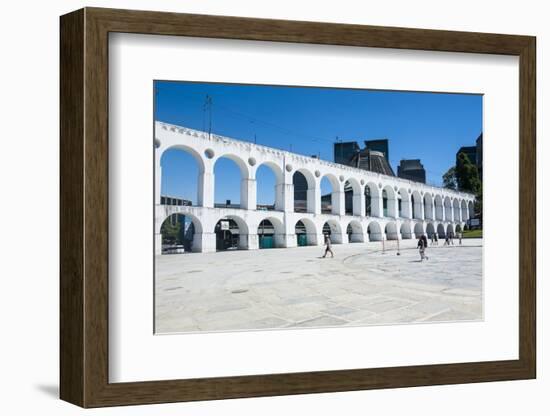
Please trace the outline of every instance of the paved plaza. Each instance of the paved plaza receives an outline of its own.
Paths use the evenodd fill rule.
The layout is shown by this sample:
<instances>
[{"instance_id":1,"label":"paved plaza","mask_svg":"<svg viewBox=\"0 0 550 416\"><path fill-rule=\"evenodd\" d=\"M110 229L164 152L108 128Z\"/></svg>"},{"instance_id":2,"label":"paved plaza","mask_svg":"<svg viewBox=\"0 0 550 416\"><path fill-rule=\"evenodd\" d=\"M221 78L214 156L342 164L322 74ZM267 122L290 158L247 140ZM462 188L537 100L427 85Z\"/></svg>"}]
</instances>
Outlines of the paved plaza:
<instances>
[{"instance_id":1,"label":"paved plaza","mask_svg":"<svg viewBox=\"0 0 550 416\"><path fill-rule=\"evenodd\" d=\"M381 242L334 245L335 258L321 258L324 248L317 246L279 249L160 255L156 255L155 307L156 333L241 330L372 325L427 322L469 321L482 319L482 239L464 239L462 245L444 246L441 240L438 246L430 246L426 252L430 260L420 262L415 240L401 240L400 255L396 255L395 241L387 244L388 250L383 253Z\"/></svg>"}]
</instances>

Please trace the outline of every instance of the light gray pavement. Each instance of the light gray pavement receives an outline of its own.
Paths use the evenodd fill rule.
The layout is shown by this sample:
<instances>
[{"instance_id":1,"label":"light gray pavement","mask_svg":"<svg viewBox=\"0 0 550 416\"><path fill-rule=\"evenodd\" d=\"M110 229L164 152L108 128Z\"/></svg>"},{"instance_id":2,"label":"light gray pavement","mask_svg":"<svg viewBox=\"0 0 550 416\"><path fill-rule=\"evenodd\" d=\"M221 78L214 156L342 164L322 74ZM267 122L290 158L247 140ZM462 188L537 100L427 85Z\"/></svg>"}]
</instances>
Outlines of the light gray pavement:
<instances>
[{"instance_id":1,"label":"light gray pavement","mask_svg":"<svg viewBox=\"0 0 550 416\"><path fill-rule=\"evenodd\" d=\"M429 247L426 252L430 260L420 262L415 240L401 240L401 255L396 255L395 242L387 244L392 248L383 254L381 242L334 245L335 258L321 258L323 247L303 247L284 249L183 254L156 256L155 307L156 333L241 330L389 324L421 322L469 321L482 319L482 239L465 239L462 246L445 246Z\"/></svg>"}]
</instances>

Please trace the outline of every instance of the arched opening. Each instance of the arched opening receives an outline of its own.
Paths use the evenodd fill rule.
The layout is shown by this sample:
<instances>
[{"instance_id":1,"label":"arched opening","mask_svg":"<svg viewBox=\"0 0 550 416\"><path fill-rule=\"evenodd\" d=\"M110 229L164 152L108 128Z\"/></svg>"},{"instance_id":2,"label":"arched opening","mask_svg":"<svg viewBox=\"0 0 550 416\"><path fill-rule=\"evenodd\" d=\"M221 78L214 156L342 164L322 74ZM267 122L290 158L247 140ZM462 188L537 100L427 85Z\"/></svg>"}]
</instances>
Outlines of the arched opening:
<instances>
[{"instance_id":1,"label":"arched opening","mask_svg":"<svg viewBox=\"0 0 550 416\"><path fill-rule=\"evenodd\" d=\"M416 238L418 238L423 235L424 235L424 228L422 224L420 223L416 223L414 227L414 231Z\"/></svg>"},{"instance_id":2,"label":"arched opening","mask_svg":"<svg viewBox=\"0 0 550 416\"><path fill-rule=\"evenodd\" d=\"M423 219L422 206L423 208L422 198L419 192L418 191L414 191L411 196L412 213L412 217L415 219Z\"/></svg>"},{"instance_id":3,"label":"arched opening","mask_svg":"<svg viewBox=\"0 0 550 416\"><path fill-rule=\"evenodd\" d=\"M438 236L440 239L444 239L446 235L445 230L445 229L444 225L440 223L439 225L438 223L437 230Z\"/></svg>"},{"instance_id":4,"label":"arched opening","mask_svg":"<svg viewBox=\"0 0 550 416\"><path fill-rule=\"evenodd\" d=\"M385 229L386 239L389 240L398 240L398 235L396 223L390 222L386 224Z\"/></svg>"},{"instance_id":5,"label":"arched opening","mask_svg":"<svg viewBox=\"0 0 550 416\"><path fill-rule=\"evenodd\" d=\"M447 235L451 237L454 237L454 231L453 226L452 224L448 224L447 227Z\"/></svg>"},{"instance_id":6,"label":"arched opening","mask_svg":"<svg viewBox=\"0 0 550 416\"><path fill-rule=\"evenodd\" d=\"M400 232L403 239L411 239L412 237L411 227L409 223L407 222L404 223L403 222L400 228Z\"/></svg>"},{"instance_id":7,"label":"arched opening","mask_svg":"<svg viewBox=\"0 0 550 416\"><path fill-rule=\"evenodd\" d=\"M371 241L381 241L383 238L380 225L375 221L371 221L368 226L367 229L367 234L370 242Z\"/></svg>"},{"instance_id":8,"label":"arched opening","mask_svg":"<svg viewBox=\"0 0 550 416\"><path fill-rule=\"evenodd\" d=\"M339 186L337 178L334 176L329 174L322 177L320 184L321 196L321 213L328 214L338 214L338 207L339 203L338 198Z\"/></svg>"},{"instance_id":9,"label":"arched opening","mask_svg":"<svg viewBox=\"0 0 550 416\"><path fill-rule=\"evenodd\" d=\"M228 216L220 219L215 225L214 232L216 235L216 250L220 251L242 249L249 249L249 243L248 239L249 235L248 228L245 221L238 217L232 216Z\"/></svg>"},{"instance_id":10,"label":"arched opening","mask_svg":"<svg viewBox=\"0 0 550 416\"><path fill-rule=\"evenodd\" d=\"M195 233L201 232L200 224L197 219L188 215L177 213L168 216L162 223L160 231L162 238L162 254L169 254L189 252L193 251L193 244Z\"/></svg>"},{"instance_id":11,"label":"arched opening","mask_svg":"<svg viewBox=\"0 0 550 416\"><path fill-rule=\"evenodd\" d=\"M433 199L431 195L432 194L426 193L424 196L424 213L425 219L427 219L434 220L434 210Z\"/></svg>"},{"instance_id":12,"label":"arched opening","mask_svg":"<svg viewBox=\"0 0 550 416\"><path fill-rule=\"evenodd\" d=\"M441 196L440 195L436 195L434 199L435 205L435 219L438 220L443 220L443 201Z\"/></svg>"},{"instance_id":13,"label":"arched opening","mask_svg":"<svg viewBox=\"0 0 550 416\"><path fill-rule=\"evenodd\" d=\"M317 245L317 233L315 225L311 220L307 219L300 219L295 225L295 233L297 237L297 246Z\"/></svg>"},{"instance_id":14,"label":"arched opening","mask_svg":"<svg viewBox=\"0 0 550 416\"><path fill-rule=\"evenodd\" d=\"M403 188L399 190L398 195L398 213L400 218L412 218L411 208L410 197L406 189Z\"/></svg>"},{"instance_id":15,"label":"arched opening","mask_svg":"<svg viewBox=\"0 0 550 416\"><path fill-rule=\"evenodd\" d=\"M471 200L469 203L468 201L468 219L470 219L474 218L474 204Z\"/></svg>"},{"instance_id":16,"label":"arched opening","mask_svg":"<svg viewBox=\"0 0 550 416\"><path fill-rule=\"evenodd\" d=\"M461 225L459 224L457 224L455 228L455 232L457 233L461 233L463 231Z\"/></svg>"},{"instance_id":17,"label":"arched opening","mask_svg":"<svg viewBox=\"0 0 550 416\"><path fill-rule=\"evenodd\" d=\"M312 175L306 170L298 169L293 175L294 201L294 212L300 212L302 213L307 212L314 213L315 195L315 181Z\"/></svg>"},{"instance_id":18,"label":"arched opening","mask_svg":"<svg viewBox=\"0 0 550 416\"><path fill-rule=\"evenodd\" d=\"M160 171L154 173L160 176L160 203L163 205L169 205L202 206L202 191L199 187L200 177L204 171L203 163L199 155L194 150L179 146L167 149L162 153L160 161Z\"/></svg>"},{"instance_id":19,"label":"arched opening","mask_svg":"<svg viewBox=\"0 0 550 416\"><path fill-rule=\"evenodd\" d=\"M372 192L371 187L372 185L367 184L365 187L364 191L365 203L365 214L367 217L374 216L379 216L374 214L373 206L372 201Z\"/></svg>"},{"instance_id":20,"label":"arched opening","mask_svg":"<svg viewBox=\"0 0 550 416\"><path fill-rule=\"evenodd\" d=\"M360 222L356 221L351 221L348 225L346 231L349 243L360 243L364 242L364 235L362 226Z\"/></svg>"},{"instance_id":21,"label":"arched opening","mask_svg":"<svg viewBox=\"0 0 550 416\"><path fill-rule=\"evenodd\" d=\"M337 221L332 220L328 220L323 226L323 235L327 235L330 236L332 243L337 244L341 244L343 243L342 238L342 231L340 225Z\"/></svg>"},{"instance_id":22,"label":"arched opening","mask_svg":"<svg viewBox=\"0 0 550 416\"><path fill-rule=\"evenodd\" d=\"M281 185L283 182L283 177L281 169L274 163L267 162L260 165L255 172L256 186L256 210L283 210L282 202L283 192Z\"/></svg>"},{"instance_id":23,"label":"arched opening","mask_svg":"<svg viewBox=\"0 0 550 416\"><path fill-rule=\"evenodd\" d=\"M449 197L445 197L444 201L445 215L445 220L447 221L451 221L452 217L452 208L451 201Z\"/></svg>"},{"instance_id":24,"label":"arched opening","mask_svg":"<svg viewBox=\"0 0 550 416\"><path fill-rule=\"evenodd\" d=\"M433 223L428 223L426 227L426 232L427 236L431 239L434 238L435 233L435 229Z\"/></svg>"},{"instance_id":25,"label":"arched opening","mask_svg":"<svg viewBox=\"0 0 550 416\"><path fill-rule=\"evenodd\" d=\"M384 217L396 218L396 202L397 204L396 198L396 194L390 186L385 186L382 191L383 213Z\"/></svg>"},{"instance_id":26,"label":"arched opening","mask_svg":"<svg viewBox=\"0 0 550 416\"><path fill-rule=\"evenodd\" d=\"M359 216L364 215L364 211L361 206L362 202L361 193L362 191L361 186L357 180L353 179L348 179L344 185L345 209L345 215L354 215Z\"/></svg>"},{"instance_id":27,"label":"arched opening","mask_svg":"<svg viewBox=\"0 0 550 416\"><path fill-rule=\"evenodd\" d=\"M245 181L248 177L248 171L244 162L236 156L230 155L224 155L216 160L214 167L215 184L214 189L214 206L220 208L239 208L246 209L248 194L248 189Z\"/></svg>"},{"instance_id":28,"label":"arched opening","mask_svg":"<svg viewBox=\"0 0 550 416\"><path fill-rule=\"evenodd\" d=\"M460 221L460 208L459 203L457 199L454 199L452 203L453 205L454 218L455 222L458 221Z\"/></svg>"},{"instance_id":29,"label":"arched opening","mask_svg":"<svg viewBox=\"0 0 550 416\"><path fill-rule=\"evenodd\" d=\"M467 204L465 200L461 200L461 201L462 221L466 221L468 218L468 209Z\"/></svg>"},{"instance_id":30,"label":"arched opening","mask_svg":"<svg viewBox=\"0 0 550 416\"><path fill-rule=\"evenodd\" d=\"M257 230L258 236L258 245L260 249L267 249L276 247L275 236L275 229L272 223L269 219L265 219L260 222Z\"/></svg>"}]
</instances>

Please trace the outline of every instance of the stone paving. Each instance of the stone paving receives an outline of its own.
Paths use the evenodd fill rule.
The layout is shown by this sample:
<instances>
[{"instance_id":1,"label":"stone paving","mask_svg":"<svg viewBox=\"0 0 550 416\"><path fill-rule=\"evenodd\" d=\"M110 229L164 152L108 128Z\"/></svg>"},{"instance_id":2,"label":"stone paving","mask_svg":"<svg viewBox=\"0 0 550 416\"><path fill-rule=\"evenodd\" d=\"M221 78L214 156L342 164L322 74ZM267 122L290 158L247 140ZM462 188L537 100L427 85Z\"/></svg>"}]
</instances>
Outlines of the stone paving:
<instances>
[{"instance_id":1,"label":"stone paving","mask_svg":"<svg viewBox=\"0 0 550 416\"><path fill-rule=\"evenodd\" d=\"M464 239L463 245L445 246L439 244L426 250L429 260L420 262L415 240L402 240L400 255L396 255L395 242L387 244L391 249L384 253L380 242L333 245L335 258L321 258L323 247L304 247L281 249L164 255L156 257L155 308L156 333L253 330L267 329L372 325L427 322L470 321L482 319L482 239Z\"/></svg>"}]
</instances>

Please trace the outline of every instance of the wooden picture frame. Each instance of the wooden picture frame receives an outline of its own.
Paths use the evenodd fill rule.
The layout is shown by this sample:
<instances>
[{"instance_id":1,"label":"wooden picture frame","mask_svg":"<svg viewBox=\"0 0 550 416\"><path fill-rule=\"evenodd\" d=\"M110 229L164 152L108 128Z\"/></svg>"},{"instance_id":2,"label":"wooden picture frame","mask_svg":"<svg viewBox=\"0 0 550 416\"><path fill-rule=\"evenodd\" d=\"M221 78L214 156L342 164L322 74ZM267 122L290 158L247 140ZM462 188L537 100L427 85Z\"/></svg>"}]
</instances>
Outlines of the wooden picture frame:
<instances>
[{"instance_id":1,"label":"wooden picture frame","mask_svg":"<svg viewBox=\"0 0 550 416\"><path fill-rule=\"evenodd\" d=\"M428 30L169 13L91 8L86 8L62 16L60 22L61 108L60 251L60 395L62 399L83 407L93 407L327 392L525 379L536 378L536 227L535 58L535 37L508 35ZM108 383L108 171L108 36L110 32L286 42L509 55L519 56L520 183L518 192L522 195L520 207L519 276L519 359L515 360L330 371L123 383Z\"/></svg>"}]
</instances>

